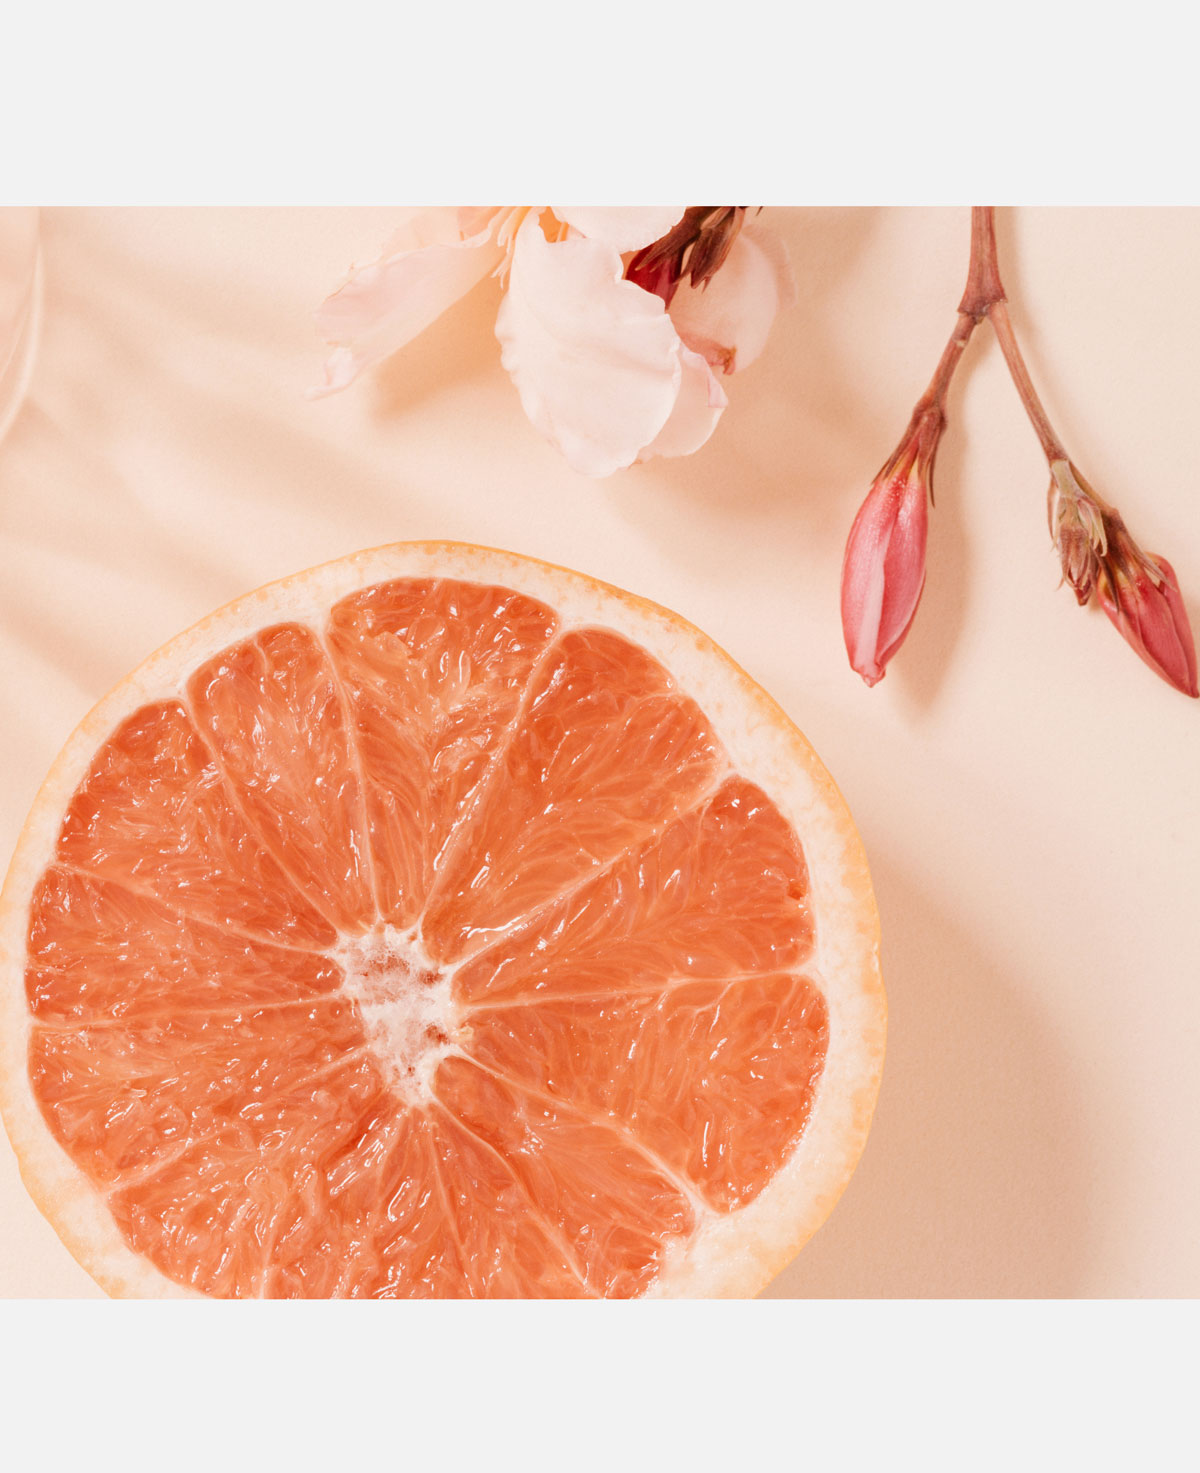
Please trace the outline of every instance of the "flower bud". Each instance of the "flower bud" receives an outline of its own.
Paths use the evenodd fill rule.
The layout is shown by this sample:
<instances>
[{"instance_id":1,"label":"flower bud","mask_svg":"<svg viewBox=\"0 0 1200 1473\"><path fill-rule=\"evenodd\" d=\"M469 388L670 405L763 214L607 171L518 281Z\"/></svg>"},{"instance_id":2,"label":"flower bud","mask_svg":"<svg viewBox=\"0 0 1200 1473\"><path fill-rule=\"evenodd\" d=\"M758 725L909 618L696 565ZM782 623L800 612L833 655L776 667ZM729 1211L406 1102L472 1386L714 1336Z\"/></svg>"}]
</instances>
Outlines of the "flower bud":
<instances>
[{"instance_id":1,"label":"flower bud","mask_svg":"<svg viewBox=\"0 0 1200 1473\"><path fill-rule=\"evenodd\" d=\"M1164 558L1143 554L1114 511L1106 517L1108 551L1100 565L1096 584L1099 601L1113 624L1146 664L1176 689L1193 698L1200 694L1197 682L1197 660L1192 632L1174 569Z\"/></svg>"},{"instance_id":2,"label":"flower bud","mask_svg":"<svg viewBox=\"0 0 1200 1473\"><path fill-rule=\"evenodd\" d=\"M886 666L903 641L914 618L924 585L928 503L931 498L933 460L944 423L940 408L915 412L904 441L877 476L852 525L844 555L841 596L843 632L851 666L871 687L883 677Z\"/></svg>"},{"instance_id":3,"label":"flower bud","mask_svg":"<svg viewBox=\"0 0 1200 1473\"><path fill-rule=\"evenodd\" d=\"M1108 548L1103 513L1094 494L1072 464L1064 459L1051 462L1052 479L1048 494L1048 516L1051 535L1059 555L1064 579L1073 588L1079 605L1086 605L1094 589L1102 558Z\"/></svg>"},{"instance_id":4,"label":"flower bud","mask_svg":"<svg viewBox=\"0 0 1200 1473\"><path fill-rule=\"evenodd\" d=\"M1081 473L1066 458L1051 461L1052 480L1048 496L1049 527L1061 560L1064 578L1073 588L1080 606L1087 603L1094 589L1109 619L1140 657L1173 687L1190 696L1197 696L1197 665L1192 633L1174 571L1164 558L1145 555L1129 533L1121 515L1095 492Z\"/></svg>"}]
</instances>

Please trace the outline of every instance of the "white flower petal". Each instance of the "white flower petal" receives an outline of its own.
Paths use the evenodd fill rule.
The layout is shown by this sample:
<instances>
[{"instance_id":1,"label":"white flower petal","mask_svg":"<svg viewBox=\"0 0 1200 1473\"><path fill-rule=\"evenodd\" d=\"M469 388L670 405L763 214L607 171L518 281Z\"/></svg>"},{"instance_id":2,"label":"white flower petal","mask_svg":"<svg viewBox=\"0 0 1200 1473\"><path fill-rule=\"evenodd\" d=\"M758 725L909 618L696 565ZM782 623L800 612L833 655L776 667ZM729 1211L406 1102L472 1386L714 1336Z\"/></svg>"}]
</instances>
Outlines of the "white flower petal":
<instances>
[{"instance_id":1,"label":"white flower petal","mask_svg":"<svg viewBox=\"0 0 1200 1473\"><path fill-rule=\"evenodd\" d=\"M608 245L619 253L637 251L662 237L682 218L685 208L674 206L634 206L616 207L594 206L552 206L555 216L587 238Z\"/></svg>"},{"instance_id":2,"label":"white flower petal","mask_svg":"<svg viewBox=\"0 0 1200 1473\"><path fill-rule=\"evenodd\" d=\"M516 385L524 410L535 427L583 474L600 477L631 464L664 426L677 400L681 378L680 341L658 298L623 279L621 258L613 248L578 236L552 244L546 240L538 220L532 216L520 227L514 248L509 289L498 314L496 332L502 346L502 361Z\"/></svg>"},{"instance_id":3,"label":"white flower petal","mask_svg":"<svg viewBox=\"0 0 1200 1473\"><path fill-rule=\"evenodd\" d=\"M671 302L670 315L685 344L704 355L708 362L727 373L746 367L761 354L777 311L794 300L795 288L785 251L773 233L761 227L748 226L741 231L722 266L703 288L682 284Z\"/></svg>"},{"instance_id":4,"label":"white flower petal","mask_svg":"<svg viewBox=\"0 0 1200 1473\"><path fill-rule=\"evenodd\" d=\"M325 365L326 382L310 392L315 398L345 387L363 368L386 358L413 339L498 265L502 254L490 238L490 221L495 211L419 210L394 234L379 260L353 270L344 285L321 305L316 314L318 330L334 348ZM475 225L475 233L463 238L459 231L462 224Z\"/></svg>"},{"instance_id":5,"label":"white flower petal","mask_svg":"<svg viewBox=\"0 0 1200 1473\"><path fill-rule=\"evenodd\" d=\"M673 457L691 454L702 446L711 435L728 401L723 388L703 356L683 346L681 353L683 376L675 407L659 435L637 457L642 461L661 456Z\"/></svg>"}]
</instances>

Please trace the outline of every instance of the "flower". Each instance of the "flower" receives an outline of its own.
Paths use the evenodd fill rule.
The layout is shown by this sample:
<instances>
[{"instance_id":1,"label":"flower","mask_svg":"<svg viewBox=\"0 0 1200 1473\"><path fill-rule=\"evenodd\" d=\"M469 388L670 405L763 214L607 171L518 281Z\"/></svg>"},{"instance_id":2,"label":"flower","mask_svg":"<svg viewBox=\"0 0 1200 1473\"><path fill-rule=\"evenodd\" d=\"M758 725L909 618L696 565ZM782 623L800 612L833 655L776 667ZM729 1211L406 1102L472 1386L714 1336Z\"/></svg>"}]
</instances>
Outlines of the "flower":
<instances>
[{"instance_id":1,"label":"flower","mask_svg":"<svg viewBox=\"0 0 1200 1473\"><path fill-rule=\"evenodd\" d=\"M782 250L762 227L742 227L743 207L707 207L704 221L678 207L518 207L418 210L392 238L379 259L355 270L317 312L319 330L332 347L319 395L343 389L366 367L400 349L487 275L501 275L508 286L495 323L502 358L533 426L583 474L602 476L652 456L689 454L707 441L728 402L719 376L744 367L760 353L775 314L792 296L791 276ZM654 280L632 264L662 245Z\"/></svg>"},{"instance_id":2,"label":"flower","mask_svg":"<svg viewBox=\"0 0 1200 1473\"><path fill-rule=\"evenodd\" d=\"M903 441L877 476L849 532L843 563L841 601L843 633L851 666L870 687L882 679L887 664L903 641L915 615L924 586L928 503L932 496L932 466L945 419L939 406L917 408Z\"/></svg>"}]
</instances>

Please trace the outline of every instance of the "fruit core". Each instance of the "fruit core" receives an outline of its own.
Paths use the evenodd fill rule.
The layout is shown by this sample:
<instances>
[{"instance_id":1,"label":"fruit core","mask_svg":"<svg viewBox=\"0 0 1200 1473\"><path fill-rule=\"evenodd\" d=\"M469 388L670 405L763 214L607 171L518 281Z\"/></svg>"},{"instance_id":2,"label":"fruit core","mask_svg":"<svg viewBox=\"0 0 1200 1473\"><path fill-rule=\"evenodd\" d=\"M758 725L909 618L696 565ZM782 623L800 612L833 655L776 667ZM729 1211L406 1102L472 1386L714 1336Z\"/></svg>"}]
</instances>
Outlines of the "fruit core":
<instances>
[{"instance_id":1,"label":"fruit core","mask_svg":"<svg viewBox=\"0 0 1200 1473\"><path fill-rule=\"evenodd\" d=\"M451 996L450 972L431 963L414 931L401 931L390 925L378 925L361 936L343 936L330 954L343 972L342 990L358 1006L370 1050L382 1065L394 1089L410 1104L421 1105L432 1099L432 1081L439 1061L456 1049L460 1013Z\"/></svg>"}]
</instances>

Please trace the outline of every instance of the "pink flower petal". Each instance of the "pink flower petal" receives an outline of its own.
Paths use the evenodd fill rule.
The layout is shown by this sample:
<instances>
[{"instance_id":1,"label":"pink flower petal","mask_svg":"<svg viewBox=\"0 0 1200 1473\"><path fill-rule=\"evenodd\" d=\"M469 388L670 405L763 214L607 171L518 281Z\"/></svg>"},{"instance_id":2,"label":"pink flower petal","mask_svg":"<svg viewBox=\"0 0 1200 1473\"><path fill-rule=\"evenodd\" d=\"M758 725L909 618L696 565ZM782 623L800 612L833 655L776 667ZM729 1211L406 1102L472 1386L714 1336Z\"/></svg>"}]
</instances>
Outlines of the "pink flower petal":
<instances>
[{"instance_id":1,"label":"pink flower petal","mask_svg":"<svg viewBox=\"0 0 1200 1473\"><path fill-rule=\"evenodd\" d=\"M343 388L365 367L386 358L413 339L498 265L502 254L489 235L494 210L419 210L389 241L380 259L352 271L345 284L322 304L315 315L319 332L333 347L325 366L325 383L309 392L315 398ZM473 226L475 232L463 238L461 226Z\"/></svg>"},{"instance_id":2,"label":"pink flower petal","mask_svg":"<svg viewBox=\"0 0 1200 1473\"><path fill-rule=\"evenodd\" d=\"M583 474L600 477L631 464L662 430L678 398L681 379L680 341L659 299L622 278L622 259L614 248L580 237L548 243L537 218L531 215L519 230L514 249L509 288L498 314L496 332L502 346L502 361L513 380L531 423Z\"/></svg>"},{"instance_id":3,"label":"pink flower petal","mask_svg":"<svg viewBox=\"0 0 1200 1473\"><path fill-rule=\"evenodd\" d=\"M795 287L784 248L771 231L760 227L746 226L735 241L724 264L702 288L683 283L673 297L669 313L685 344L705 356L709 363L727 373L745 368L761 354L777 311L795 300Z\"/></svg>"},{"instance_id":4,"label":"pink flower petal","mask_svg":"<svg viewBox=\"0 0 1200 1473\"><path fill-rule=\"evenodd\" d=\"M673 457L691 454L702 446L712 434L728 400L723 388L704 358L686 347L681 347L683 375L677 400L669 418L657 437L637 457L641 461L661 456Z\"/></svg>"},{"instance_id":5,"label":"pink flower petal","mask_svg":"<svg viewBox=\"0 0 1200 1473\"><path fill-rule=\"evenodd\" d=\"M683 216L685 208L674 206L638 206L616 207L592 206L552 206L554 213L563 222L587 238L611 247L619 253L639 250L667 233Z\"/></svg>"}]
</instances>

